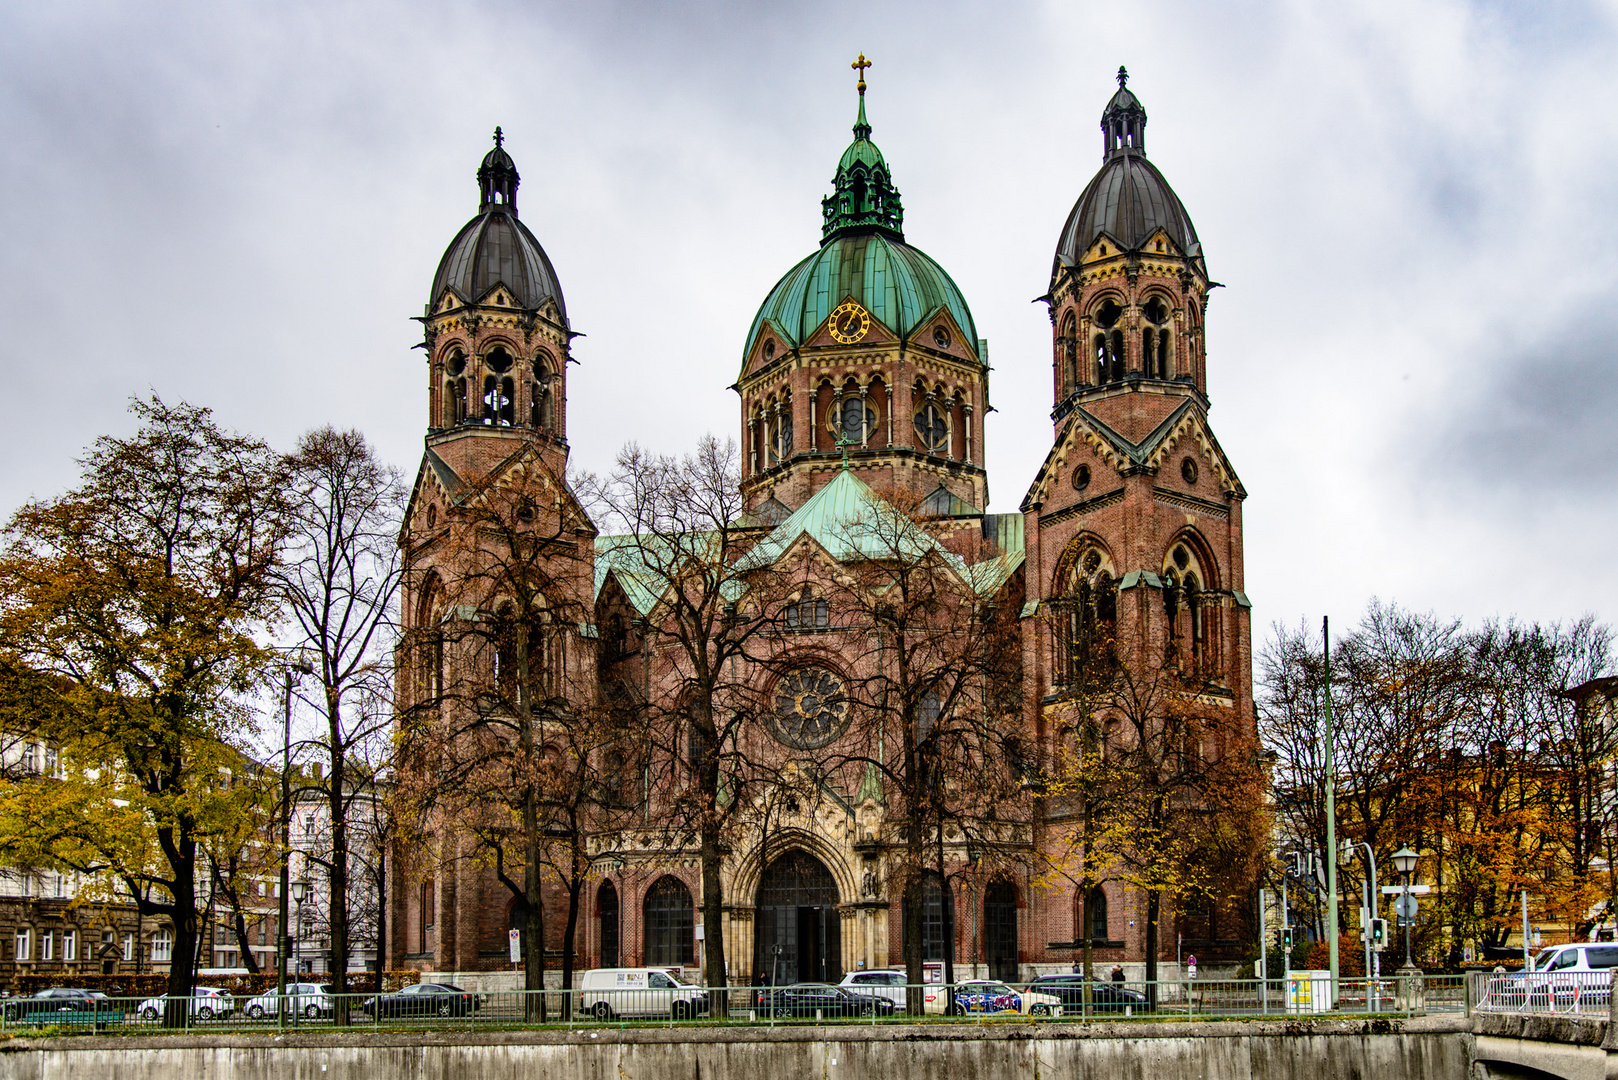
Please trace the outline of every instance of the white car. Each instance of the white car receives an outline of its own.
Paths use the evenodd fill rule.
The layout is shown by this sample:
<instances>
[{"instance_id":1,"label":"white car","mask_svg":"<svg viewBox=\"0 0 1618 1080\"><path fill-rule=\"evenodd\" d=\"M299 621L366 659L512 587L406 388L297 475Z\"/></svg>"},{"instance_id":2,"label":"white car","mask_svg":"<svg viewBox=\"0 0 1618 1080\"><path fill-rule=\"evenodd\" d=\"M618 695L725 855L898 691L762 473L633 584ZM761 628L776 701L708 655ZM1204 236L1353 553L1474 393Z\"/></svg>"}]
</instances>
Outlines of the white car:
<instances>
[{"instance_id":1,"label":"white car","mask_svg":"<svg viewBox=\"0 0 1618 1080\"><path fill-rule=\"evenodd\" d=\"M580 976L578 1008L602 1021L625 1017L670 1017L676 1020L695 1018L708 1008L708 991L686 981L678 969L644 968L614 968L586 971Z\"/></svg>"},{"instance_id":2,"label":"white car","mask_svg":"<svg viewBox=\"0 0 1618 1080\"><path fill-rule=\"evenodd\" d=\"M906 992L907 980L905 971L884 970L849 971L838 985L856 995L892 1000L896 1012L904 1012L906 1008Z\"/></svg>"},{"instance_id":3,"label":"white car","mask_svg":"<svg viewBox=\"0 0 1618 1080\"><path fill-rule=\"evenodd\" d=\"M286 999L285 1011L287 1015L299 1015L311 1019L330 1015L333 1007L328 985L305 983L288 983L285 989ZM271 990L250 1000L243 1011L249 1019L258 1020L277 1017L277 990Z\"/></svg>"},{"instance_id":4,"label":"white car","mask_svg":"<svg viewBox=\"0 0 1618 1080\"><path fill-rule=\"evenodd\" d=\"M216 1018L228 1018L234 1010L234 1000L226 990L208 987L194 987L189 1010L190 1019L205 1020ZM139 1016L147 1020L155 1020L163 1015L169 996L162 995L142 1000L136 1011Z\"/></svg>"}]
</instances>

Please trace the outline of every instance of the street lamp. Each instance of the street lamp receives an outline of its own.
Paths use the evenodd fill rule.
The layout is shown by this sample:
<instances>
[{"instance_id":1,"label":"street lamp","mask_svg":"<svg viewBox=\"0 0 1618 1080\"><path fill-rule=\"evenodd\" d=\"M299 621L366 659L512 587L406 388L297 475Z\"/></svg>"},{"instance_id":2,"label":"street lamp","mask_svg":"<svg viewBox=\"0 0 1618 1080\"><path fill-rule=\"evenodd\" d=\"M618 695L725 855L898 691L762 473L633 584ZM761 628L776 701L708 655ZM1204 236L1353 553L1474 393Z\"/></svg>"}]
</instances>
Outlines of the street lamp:
<instances>
[{"instance_id":1,"label":"street lamp","mask_svg":"<svg viewBox=\"0 0 1618 1080\"><path fill-rule=\"evenodd\" d=\"M1407 845L1395 852L1390 858L1395 870L1403 876L1404 892L1404 902L1400 913L1405 922L1406 935L1406 954L1404 966L1407 969L1414 967L1411 956L1411 927L1414 921L1414 913L1411 908L1410 891L1411 877L1419 858L1418 854Z\"/></svg>"},{"instance_id":2,"label":"street lamp","mask_svg":"<svg viewBox=\"0 0 1618 1080\"><path fill-rule=\"evenodd\" d=\"M314 670L307 660L298 657L283 664L284 686L284 751L281 775L281 802L283 814L283 847L279 877L278 910L280 940L277 949L277 1013L279 1021L285 1003L287 959L291 938L288 927L289 868L291 843L290 746L291 702L295 676L299 674L312 675Z\"/></svg>"},{"instance_id":3,"label":"street lamp","mask_svg":"<svg viewBox=\"0 0 1618 1080\"><path fill-rule=\"evenodd\" d=\"M301 952L301 910L307 896L309 887L307 881L301 879L290 883L290 889L292 898L296 905L297 935L293 940L296 946L294 952ZM293 1011L295 1025L297 1021L297 1014L299 1010L295 1007Z\"/></svg>"}]
</instances>

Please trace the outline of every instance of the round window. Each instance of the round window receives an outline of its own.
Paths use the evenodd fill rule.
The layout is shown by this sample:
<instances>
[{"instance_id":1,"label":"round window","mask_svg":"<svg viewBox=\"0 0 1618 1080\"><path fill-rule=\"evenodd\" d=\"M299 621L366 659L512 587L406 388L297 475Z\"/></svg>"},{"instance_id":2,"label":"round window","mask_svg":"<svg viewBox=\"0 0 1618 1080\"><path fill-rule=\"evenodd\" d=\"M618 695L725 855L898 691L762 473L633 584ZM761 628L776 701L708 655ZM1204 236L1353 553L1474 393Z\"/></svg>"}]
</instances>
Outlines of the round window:
<instances>
[{"instance_id":1,"label":"round window","mask_svg":"<svg viewBox=\"0 0 1618 1080\"><path fill-rule=\"evenodd\" d=\"M812 749L828 745L846 730L850 717L845 687L841 678L830 670L815 665L795 669L784 675L774 690L771 718L775 736L783 743L797 749Z\"/></svg>"},{"instance_id":2,"label":"round window","mask_svg":"<svg viewBox=\"0 0 1618 1080\"><path fill-rule=\"evenodd\" d=\"M1086 465L1080 465L1074 471L1072 478L1072 484L1076 491L1084 491L1089 485L1091 481L1091 473L1090 468Z\"/></svg>"},{"instance_id":3,"label":"round window","mask_svg":"<svg viewBox=\"0 0 1618 1080\"><path fill-rule=\"evenodd\" d=\"M768 360L772 359L776 351L775 341L771 340L765 342L762 352L764 359Z\"/></svg>"},{"instance_id":4,"label":"round window","mask_svg":"<svg viewBox=\"0 0 1618 1080\"><path fill-rule=\"evenodd\" d=\"M1181 472L1182 477L1188 485L1193 485L1197 482L1198 474L1198 470L1195 461L1188 457L1182 460Z\"/></svg>"},{"instance_id":5,"label":"round window","mask_svg":"<svg viewBox=\"0 0 1618 1080\"><path fill-rule=\"evenodd\" d=\"M943 412L937 405L928 402L915 416L914 425L920 440L921 448L929 453L938 454L945 452L948 441L948 425Z\"/></svg>"},{"instance_id":6,"label":"round window","mask_svg":"<svg viewBox=\"0 0 1618 1080\"><path fill-rule=\"evenodd\" d=\"M933 339L938 348L946 350L950 348L952 341L951 335L946 327L938 326L933 330Z\"/></svg>"},{"instance_id":7,"label":"round window","mask_svg":"<svg viewBox=\"0 0 1618 1080\"><path fill-rule=\"evenodd\" d=\"M452 375L458 376L464 372L466 365L466 358L464 353L457 349L451 353L448 359L447 364L448 371Z\"/></svg>"}]
</instances>

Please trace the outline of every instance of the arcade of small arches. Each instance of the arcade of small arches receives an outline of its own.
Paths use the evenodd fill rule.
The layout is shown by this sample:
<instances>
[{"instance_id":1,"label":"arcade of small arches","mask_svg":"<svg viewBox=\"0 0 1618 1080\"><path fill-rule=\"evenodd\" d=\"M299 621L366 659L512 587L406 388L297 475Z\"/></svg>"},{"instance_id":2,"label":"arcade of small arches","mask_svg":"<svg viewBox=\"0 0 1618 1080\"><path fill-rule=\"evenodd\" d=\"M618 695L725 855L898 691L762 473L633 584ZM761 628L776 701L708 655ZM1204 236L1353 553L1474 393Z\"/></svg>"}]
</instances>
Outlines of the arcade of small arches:
<instances>
[{"instance_id":1,"label":"arcade of small arches","mask_svg":"<svg viewBox=\"0 0 1618 1080\"><path fill-rule=\"evenodd\" d=\"M1145 293L1134 308L1127 307L1128 299L1112 289L1093 298L1082 317L1073 309L1063 314L1056 343L1063 394L1119 383L1131 377L1164 381L1189 378L1192 373L1190 338L1195 332L1196 318L1194 307L1184 315L1168 290L1154 288ZM1182 316L1189 325L1182 331L1179 326Z\"/></svg>"},{"instance_id":2,"label":"arcade of small arches","mask_svg":"<svg viewBox=\"0 0 1618 1080\"><path fill-rule=\"evenodd\" d=\"M911 434L896 425L897 399L880 375L872 375L863 381L851 375L839 384L828 378L821 380L810 406L818 422L812 425L807 450L820 453L834 452L843 446L867 451L907 446L924 457L973 465L978 455L973 425L975 410L971 395L965 388L917 379L911 389ZM795 452L792 392L784 387L758 398L746 415L749 475L754 475L785 463Z\"/></svg>"},{"instance_id":3,"label":"arcade of small arches","mask_svg":"<svg viewBox=\"0 0 1618 1080\"><path fill-rule=\"evenodd\" d=\"M476 356L470 356L464 346L456 342L445 347L434 364L433 426L441 429L467 425L502 427L524 427L559 435L557 399L562 376L554 358L543 348L524 358L512 343L498 341L488 345Z\"/></svg>"}]
</instances>

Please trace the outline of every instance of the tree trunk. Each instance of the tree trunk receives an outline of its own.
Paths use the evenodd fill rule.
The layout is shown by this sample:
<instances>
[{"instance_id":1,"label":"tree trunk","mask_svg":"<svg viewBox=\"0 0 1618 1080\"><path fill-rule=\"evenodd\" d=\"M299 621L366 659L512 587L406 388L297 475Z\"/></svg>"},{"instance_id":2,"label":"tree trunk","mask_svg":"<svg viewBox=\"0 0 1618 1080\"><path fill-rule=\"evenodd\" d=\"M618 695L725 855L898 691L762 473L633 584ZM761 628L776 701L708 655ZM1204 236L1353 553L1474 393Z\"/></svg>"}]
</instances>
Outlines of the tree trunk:
<instances>
[{"instance_id":1,"label":"tree trunk","mask_svg":"<svg viewBox=\"0 0 1618 1080\"><path fill-rule=\"evenodd\" d=\"M922 935L923 925L922 910L925 899L925 876L917 869L918 863L907 864L902 893L902 948L906 966L907 998L907 1012L912 1016L923 1016L924 1010L925 990L923 986L925 973Z\"/></svg>"},{"instance_id":2,"label":"tree trunk","mask_svg":"<svg viewBox=\"0 0 1618 1080\"><path fill-rule=\"evenodd\" d=\"M948 988L946 1002L952 1001L955 982L954 964L955 940L954 897L944 861L943 827L940 819L937 835L937 870L940 880L944 946L944 985Z\"/></svg>"},{"instance_id":3,"label":"tree trunk","mask_svg":"<svg viewBox=\"0 0 1618 1080\"><path fill-rule=\"evenodd\" d=\"M330 745L330 768L327 789L332 841L329 872L328 913L333 992L337 995L333 1012L334 1025L348 1024L349 1009L347 976L350 952L348 894L349 877L348 844L345 797L346 764L343 753L341 715L335 691L327 690Z\"/></svg>"},{"instance_id":4,"label":"tree trunk","mask_svg":"<svg viewBox=\"0 0 1618 1080\"><path fill-rule=\"evenodd\" d=\"M525 856L524 883L524 899L526 907L524 954L526 1002L525 1015L529 1020L546 1020L544 994L544 961L543 912L541 888L541 854L538 831L537 795L531 788L527 793L524 804Z\"/></svg>"},{"instance_id":5,"label":"tree trunk","mask_svg":"<svg viewBox=\"0 0 1618 1080\"><path fill-rule=\"evenodd\" d=\"M1160 899L1160 890L1154 888L1147 891L1146 939L1145 943L1146 955L1145 959L1146 967L1145 976L1147 983L1148 1005L1149 1011L1155 1011L1158 1003L1157 999Z\"/></svg>"},{"instance_id":6,"label":"tree trunk","mask_svg":"<svg viewBox=\"0 0 1618 1080\"><path fill-rule=\"evenodd\" d=\"M199 927L195 888L195 861L196 845L183 823L178 841L169 830L159 830L159 840L172 869L169 887L172 903L164 906L164 913L169 914L173 923L173 943L167 982L164 1024L179 1028L189 1022L189 1004L192 992ZM137 962L142 958L145 946L141 939L139 916L137 916L136 939ZM138 905L139 914L154 914L147 902L142 900Z\"/></svg>"},{"instance_id":7,"label":"tree trunk","mask_svg":"<svg viewBox=\"0 0 1618 1080\"><path fill-rule=\"evenodd\" d=\"M709 1015L716 1018L728 1016L728 995L725 991L728 982L725 967L725 953L722 929L723 898L721 884L722 847L717 828L710 815L703 825L701 836L701 865L703 920L704 929L703 954L707 985L714 991L709 994Z\"/></svg>"},{"instance_id":8,"label":"tree trunk","mask_svg":"<svg viewBox=\"0 0 1618 1080\"><path fill-rule=\"evenodd\" d=\"M378 844L377 853L377 867L375 877L377 888L376 913L375 966L374 992L380 996L384 991L384 971L388 964L386 932L387 921L386 858L386 843Z\"/></svg>"},{"instance_id":9,"label":"tree trunk","mask_svg":"<svg viewBox=\"0 0 1618 1080\"><path fill-rule=\"evenodd\" d=\"M257 975L260 970L258 963L250 945L247 927L244 913L239 904L235 907L234 930L243 964L249 974Z\"/></svg>"},{"instance_id":10,"label":"tree trunk","mask_svg":"<svg viewBox=\"0 0 1618 1080\"><path fill-rule=\"evenodd\" d=\"M1084 871L1081 875L1078 911L1079 926L1077 940L1082 941L1082 974L1084 979L1081 996L1083 1016L1087 1018L1092 1014L1093 947L1092 918L1089 908L1090 892L1093 887L1089 874L1088 859L1089 854L1088 843L1093 822L1093 802L1086 797L1084 808L1083 840L1081 846L1081 865Z\"/></svg>"},{"instance_id":11,"label":"tree trunk","mask_svg":"<svg viewBox=\"0 0 1618 1080\"><path fill-rule=\"evenodd\" d=\"M574 849L571 860L572 868L568 884L568 908L562 946L562 987L564 991L572 990L573 984L575 947L581 894L584 882L577 845L579 833L574 830ZM564 993L562 997L562 1018L566 1019L572 1016L573 999L571 993Z\"/></svg>"}]
</instances>

